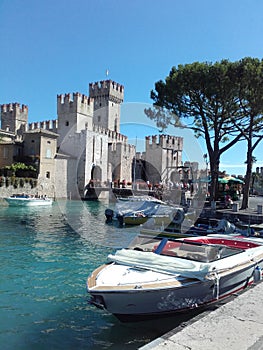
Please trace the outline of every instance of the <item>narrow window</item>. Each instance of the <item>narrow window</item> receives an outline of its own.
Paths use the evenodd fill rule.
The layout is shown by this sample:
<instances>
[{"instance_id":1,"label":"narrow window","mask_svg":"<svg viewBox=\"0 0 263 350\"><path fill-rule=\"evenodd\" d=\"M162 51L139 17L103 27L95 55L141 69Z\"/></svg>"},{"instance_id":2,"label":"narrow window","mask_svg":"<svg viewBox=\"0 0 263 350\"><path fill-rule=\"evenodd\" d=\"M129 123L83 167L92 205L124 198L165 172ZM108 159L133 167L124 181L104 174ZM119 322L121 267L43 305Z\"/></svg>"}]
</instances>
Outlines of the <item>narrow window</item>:
<instances>
[{"instance_id":1,"label":"narrow window","mask_svg":"<svg viewBox=\"0 0 263 350\"><path fill-rule=\"evenodd\" d=\"M8 148L6 147L4 147L3 151L3 155L4 159L7 159L8 157Z\"/></svg>"},{"instance_id":2,"label":"narrow window","mask_svg":"<svg viewBox=\"0 0 263 350\"><path fill-rule=\"evenodd\" d=\"M52 150L48 149L46 151L46 158L49 158L50 160L51 156L51 151Z\"/></svg>"}]
</instances>

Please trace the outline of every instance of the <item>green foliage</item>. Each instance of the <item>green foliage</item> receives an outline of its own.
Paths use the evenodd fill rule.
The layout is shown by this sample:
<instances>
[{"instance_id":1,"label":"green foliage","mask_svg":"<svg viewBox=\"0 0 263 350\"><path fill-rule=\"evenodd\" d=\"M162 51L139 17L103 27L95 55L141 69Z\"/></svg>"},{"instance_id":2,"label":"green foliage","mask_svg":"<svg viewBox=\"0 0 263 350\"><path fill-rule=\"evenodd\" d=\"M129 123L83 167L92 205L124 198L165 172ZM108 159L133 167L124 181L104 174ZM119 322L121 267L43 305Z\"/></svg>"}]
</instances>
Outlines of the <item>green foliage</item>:
<instances>
[{"instance_id":1,"label":"green foliage","mask_svg":"<svg viewBox=\"0 0 263 350\"><path fill-rule=\"evenodd\" d=\"M19 170L23 170L36 171L36 168L31 165L27 165L23 163L17 162L19 163L13 163L13 164L9 166L5 166L4 169L10 170L14 172L14 173Z\"/></svg>"},{"instance_id":2,"label":"green foliage","mask_svg":"<svg viewBox=\"0 0 263 350\"><path fill-rule=\"evenodd\" d=\"M146 116L155 121L157 125L163 129L170 124L177 126L184 120L188 123L184 126L192 129L197 137L204 136L209 156L212 185L212 197L215 197L216 182L218 176L219 164L221 155L240 140L245 139L249 142L256 137L256 142L250 146L248 163L251 163L252 152L263 137L263 61L248 57L236 62L230 62L226 60L212 64L207 62L202 63L198 62L173 67L166 78L155 83L155 89L150 93L154 103L154 108L145 110Z\"/></svg>"},{"instance_id":3,"label":"green foliage","mask_svg":"<svg viewBox=\"0 0 263 350\"><path fill-rule=\"evenodd\" d=\"M151 97L154 101L154 105L162 108L166 111L172 112L177 121L183 118L188 118L188 127L194 131L197 137L202 136L212 138L217 143L226 143L229 139L230 135L234 136L239 134L241 129L244 130L244 108L247 104L248 98L256 93L251 94L252 87L258 86L258 75L254 72L254 81L249 75L249 70L256 70L255 66L259 64L258 60L248 59L232 63L226 60L212 64L207 62L203 63L195 62L191 64L181 65L172 68L169 74L164 81L160 81L155 84L155 91L151 91ZM160 118L160 114L146 112L147 115L158 123L162 122L167 125L171 123L172 118ZM257 101L257 111L262 111L263 104L258 97Z\"/></svg>"}]
</instances>

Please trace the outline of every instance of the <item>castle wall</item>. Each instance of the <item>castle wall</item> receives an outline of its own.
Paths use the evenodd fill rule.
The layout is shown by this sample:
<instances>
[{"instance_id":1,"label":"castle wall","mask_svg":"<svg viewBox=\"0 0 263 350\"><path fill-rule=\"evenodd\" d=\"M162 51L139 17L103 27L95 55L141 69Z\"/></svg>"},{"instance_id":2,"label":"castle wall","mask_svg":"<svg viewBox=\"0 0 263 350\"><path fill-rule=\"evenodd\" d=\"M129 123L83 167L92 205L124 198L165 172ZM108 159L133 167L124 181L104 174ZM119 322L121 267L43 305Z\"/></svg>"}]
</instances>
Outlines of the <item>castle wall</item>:
<instances>
[{"instance_id":1,"label":"castle wall","mask_svg":"<svg viewBox=\"0 0 263 350\"><path fill-rule=\"evenodd\" d=\"M77 199L81 199L80 198L77 181L76 180L76 170L78 163L77 159L69 157L62 155L57 155L55 161L55 171L56 175L55 180L55 198Z\"/></svg>"},{"instance_id":2,"label":"castle wall","mask_svg":"<svg viewBox=\"0 0 263 350\"><path fill-rule=\"evenodd\" d=\"M154 183L158 183L159 181L167 183L167 182L171 181L171 176L175 169L182 165L182 160L183 138L167 135L155 135L151 137L146 137L146 150L145 155L146 167L146 171L149 177L150 182Z\"/></svg>"},{"instance_id":3,"label":"castle wall","mask_svg":"<svg viewBox=\"0 0 263 350\"><path fill-rule=\"evenodd\" d=\"M39 157L39 174L40 188L44 191L48 185L58 198L78 198L84 195L86 186L91 180L103 185L115 180L132 182L132 165L135 154L135 147L128 144L127 136L120 134L120 105L123 101L124 95L124 86L110 80L103 81L89 84L89 97L79 93L57 95L57 120L49 120L27 124L27 117L28 111L27 106L22 105L22 109L18 103L1 106L2 127L14 133L16 140L23 134L25 155ZM146 137L146 151L142 156L146 169L143 170L147 175L152 183L156 183L160 181L167 182L171 177L171 172L182 164L182 158L183 138L164 135ZM48 139L48 132L56 133L56 137L51 135ZM42 138L43 129L47 134ZM40 131L39 140L36 135Z\"/></svg>"},{"instance_id":4,"label":"castle wall","mask_svg":"<svg viewBox=\"0 0 263 350\"><path fill-rule=\"evenodd\" d=\"M75 132L79 133L84 129L92 130L93 120L94 100L82 94L78 93L73 93L73 95L70 94L60 95L57 96L57 107L58 123L58 127L57 131L59 135L58 146L59 146L64 138Z\"/></svg>"},{"instance_id":5,"label":"castle wall","mask_svg":"<svg viewBox=\"0 0 263 350\"><path fill-rule=\"evenodd\" d=\"M42 129L50 131L56 133L58 132L58 120L56 119L54 120L45 120L45 121L29 123L26 128L26 131L32 131L38 129Z\"/></svg>"},{"instance_id":6,"label":"castle wall","mask_svg":"<svg viewBox=\"0 0 263 350\"><path fill-rule=\"evenodd\" d=\"M11 164L12 164L14 155L14 144L10 142L11 143L4 143L0 149L0 168L7 166Z\"/></svg>"},{"instance_id":7,"label":"castle wall","mask_svg":"<svg viewBox=\"0 0 263 350\"><path fill-rule=\"evenodd\" d=\"M125 180L128 182L132 182L132 163L135 155L136 150L134 145L130 145L126 143L118 142L114 142L109 144L109 152L108 150L109 156L108 161L111 166L109 168L108 178L112 181Z\"/></svg>"},{"instance_id":8,"label":"castle wall","mask_svg":"<svg viewBox=\"0 0 263 350\"><path fill-rule=\"evenodd\" d=\"M86 150L85 157L85 183L88 184L92 180L99 185L104 185L107 183L108 179L107 167L108 161L108 136L102 133L98 134L97 132L86 130L86 147L85 152Z\"/></svg>"},{"instance_id":9,"label":"castle wall","mask_svg":"<svg viewBox=\"0 0 263 350\"><path fill-rule=\"evenodd\" d=\"M118 132L116 132L112 130L105 128L99 125L95 125L94 123L92 130L97 133L106 135L108 138L109 143L114 142L120 142L127 143L128 139L127 136L124 135Z\"/></svg>"},{"instance_id":10,"label":"castle wall","mask_svg":"<svg viewBox=\"0 0 263 350\"><path fill-rule=\"evenodd\" d=\"M26 105L22 105L20 109L20 103L11 103L9 104L5 104L1 105L1 128L4 130L13 132L19 134L23 133L25 131L28 121L28 108Z\"/></svg>"},{"instance_id":11,"label":"castle wall","mask_svg":"<svg viewBox=\"0 0 263 350\"><path fill-rule=\"evenodd\" d=\"M68 177L69 179L68 169L69 159L65 158L66 157L61 157L57 154L55 161L55 175L56 173L54 188L55 188L54 193L55 198L70 198L70 192L68 189Z\"/></svg>"},{"instance_id":12,"label":"castle wall","mask_svg":"<svg viewBox=\"0 0 263 350\"><path fill-rule=\"evenodd\" d=\"M55 158L57 146L57 134L50 132L46 132L41 129L36 130L28 132L24 134L24 154L28 156L32 157L32 161L35 160L35 165L38 169L39 174L38 177L38 186L39 194L43 194L50 195L54 196L54 190L56 174L55 169Z\"/></svg>"}]
</instances>

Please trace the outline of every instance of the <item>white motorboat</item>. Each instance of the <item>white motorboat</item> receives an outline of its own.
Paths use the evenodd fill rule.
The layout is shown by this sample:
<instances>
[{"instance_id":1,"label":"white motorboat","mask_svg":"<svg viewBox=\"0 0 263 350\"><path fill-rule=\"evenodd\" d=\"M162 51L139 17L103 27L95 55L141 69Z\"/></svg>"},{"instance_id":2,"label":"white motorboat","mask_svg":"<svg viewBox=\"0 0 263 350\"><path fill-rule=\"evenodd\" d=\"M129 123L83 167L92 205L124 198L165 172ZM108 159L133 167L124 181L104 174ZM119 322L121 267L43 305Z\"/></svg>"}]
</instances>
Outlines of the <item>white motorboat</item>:
<instances>
[{"instance_id":1,"label":"white motorboat","mask_svg":"<svg viewBox=\"0 0 263 350\"><path fill-rule=\"evenodd\" d=\"M96 269L87 280L87 289L91 297L90 302L96 306L107 310L121 320L126 321L176 313L198 308L225 298L245 288L262 277L261 270L263 266L263 248L262 244L235 238L220 238L203 236L177 240L169 238L158 239L147 236L139 235L128 249L122 249L108 256L108 263Z\"/></svg>"},{"instance_id":2,"label":"white motorboat","mask_svg":"<svg viewBox=\"0 0 263 350\"><path fill-rule=\"evenodd\" d=\"M47 206L52 205L53 201L51 198L43 197L38 197L26 195L22 194L23 195L13 195L9 197L5 197L4 199L9 205L10 206Z\"/></svg>"}]
</instances>

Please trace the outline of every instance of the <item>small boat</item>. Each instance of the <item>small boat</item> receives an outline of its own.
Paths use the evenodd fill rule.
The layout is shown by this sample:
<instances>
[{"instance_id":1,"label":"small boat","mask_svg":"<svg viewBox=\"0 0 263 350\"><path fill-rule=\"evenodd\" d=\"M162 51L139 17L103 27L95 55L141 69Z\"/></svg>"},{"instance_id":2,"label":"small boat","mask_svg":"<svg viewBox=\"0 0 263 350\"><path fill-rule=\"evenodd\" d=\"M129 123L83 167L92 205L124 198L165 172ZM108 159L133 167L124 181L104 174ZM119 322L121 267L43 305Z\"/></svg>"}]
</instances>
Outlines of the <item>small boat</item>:
<instances>
[{"instance_id":1,"label":"small boat","mask_svg":"<svg viewBox=\"0 0 263 350\"><path fill-rule=\"evenodd\" d=\"M19 194L17 195L13 195L9 197L5 197L4 199L9 205L10 206L47 206L52 205L53 201L51 198L43 197L39 197L31 196L23 194Z\"/></svg>"},{"instance_id":2,"label":"small boat","mask_svg":"<svg viewBox=\"0 0 263 350\"><path fill-rule=\"evenodd\" d=\"M183 222L184 218L184 211L182 208L174 207L166 205L160 205L158 204L151 207L148 206L142 210L131 212L126 213L118 216L118 220L120 224L131 225L140 225L145 224L148 220L151 225L167 227L173 225L177 227Z\"/></svg>"},{"instance_id":3,"label":"small boat","mask_svg":"<svg viewBox=\"0 0 263 350\"><path fill-rule=\"evenodd\" d=\"M245 231L250 231L252 233L259 232L263 232L263 223L256 224L244 223L242 221L238 220L236 221L235 222L235 226L240 229L247 230Z\"/></svg>"},{"instance_id":4,"label":"small boat","mask_svg":"<svg viewBox=\"0 0 263 350\"><path fill-rule=\"evenodd\" d=\"M185 238L195 236L204 236L212 234L219 234L236 235L240 235L244 232L237 229L234 224L230 223L227 219L222 219L217 221L213 225L209 222L210 223L196 223L189 227L183 223L179 229L175 227L175 228L169 226L161 228L149 228L146 226L142 227L141 232L142 234L158 236L171 236L174 238Z\"/></svg>"},{"instance_id":5,"label":"small boat","mask_svg":"<svg viewBox=\"0 0 263 350\"><path fill-rule=\"evenodd\" d=\"M105 209L106 222L110 223L113 221L117 221L121 225L139 225L143 224L148 221L146 220L153 219L156 225L163 225L167 226L171 223L177 224L181 224L184 219L184 212L183 208L173 206L159 200L153 197L139 196L135 197L134 196L129 199L123 200L122 199L118 201L114 210L109 208Z\"/></svg>"},{"instance_id":6,"label":"small boat","mask_svg":"<svg viewBox=\"0 0 263 350\"><path fill-rule=\"evenodd\" d=\"M123 217L119 217L118 219L121 224L130 225L141 225L148 221L148 216L142 211L137 211L124 215Z\"/></svg>"},{"instance_id":7,"label":"small boat","mask_svg":"<svg viewBox=\"0 0 263 350\"><path fill-rule=\"evenodd\" d=\"M109 312L122 321L131 321L155 317L165 316L206 306L228 297L254 283L263 277L261 271L263 264L263 247L260 243L229 237L212 237L204 236L179 239L150 237L146 235L138 235L129 249L122 249L108 256L108 263L97 268L89 277L87 281L87 290L91 297L90 303Z\"/></svg>"}]
</instances>

